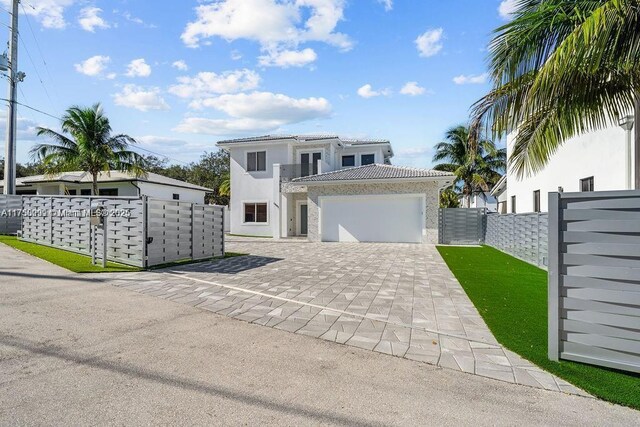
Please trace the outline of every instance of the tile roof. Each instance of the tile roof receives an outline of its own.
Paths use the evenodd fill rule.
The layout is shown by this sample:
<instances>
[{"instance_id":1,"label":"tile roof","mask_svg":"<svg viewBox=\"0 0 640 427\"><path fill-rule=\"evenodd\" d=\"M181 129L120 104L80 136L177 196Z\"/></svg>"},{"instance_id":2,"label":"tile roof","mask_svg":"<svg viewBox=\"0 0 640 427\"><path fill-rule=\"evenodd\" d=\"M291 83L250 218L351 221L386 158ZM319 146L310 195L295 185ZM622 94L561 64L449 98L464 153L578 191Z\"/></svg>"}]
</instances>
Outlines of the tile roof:
<instances>
[{"instance_id":1,"label":"tile roof","mask_svg":"<svg viewBox=\"0 0 640 427\"><path fill-rule=\"evenodd\" d=\"M292 180L293 183L320 183L359 180L377 180L400 179L452 177L452 173L433 170L398 166L382 164L372 164L370 165L356 167L315 175L299 178Z\"/></svg>"},{"instance_id":2,"label":"tile roof","mask_svg":"<svg viewBox=\"0 0 640 427\"><path fill-rule=\"evenodd\" d=\"M307 142L325 140L330 140L334 139L348 145L382 144L389 144L390 142L384 139L356 138L341 138L337 135L266 135L262 136L224 140L216 142L219 145L234 144L239 143L266 142L284 140L295 140L298 142Z\"/></svg>"},{"instance_id":3,"label":"tile roof","mask_svg":"<svg viewBox=\"0 0 640 427\"><path fill-rule=\"evenodd\" d=\"M210 192L214 190L183 181L174 179L158 174L149 172L146 177L136 177L125 172L117 171L112 171L108 174L102 171L98 177L98 182L131 181L138 181L168 185ZM39 175L20 178L16 178L16 185L28 185L37 183L50 182L91 183L93 179L89 173L80 171L65 172L47 175Z\"/></svg>"}]
</instances>

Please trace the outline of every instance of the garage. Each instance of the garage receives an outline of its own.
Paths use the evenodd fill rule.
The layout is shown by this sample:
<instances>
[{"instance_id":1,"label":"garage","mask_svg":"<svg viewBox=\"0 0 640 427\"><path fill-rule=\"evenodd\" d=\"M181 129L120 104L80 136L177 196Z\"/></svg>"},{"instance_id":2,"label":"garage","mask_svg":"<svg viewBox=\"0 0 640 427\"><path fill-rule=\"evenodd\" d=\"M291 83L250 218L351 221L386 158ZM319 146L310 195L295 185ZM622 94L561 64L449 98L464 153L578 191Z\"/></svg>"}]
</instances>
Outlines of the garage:
<instances>
[{"instance_id":1,"label":"garage","mask_svg":"<svg viewBox=\"0 0 640 427\"><path fill-rule=\"evenodd\" d=\"M327 196L319 198L320 232L322 241L329 242L388 242L421 243L423 234L425 197L421 194L407 194L399 195L388 194L384 195L348 196Z\"/></svg>"}]
</instances>

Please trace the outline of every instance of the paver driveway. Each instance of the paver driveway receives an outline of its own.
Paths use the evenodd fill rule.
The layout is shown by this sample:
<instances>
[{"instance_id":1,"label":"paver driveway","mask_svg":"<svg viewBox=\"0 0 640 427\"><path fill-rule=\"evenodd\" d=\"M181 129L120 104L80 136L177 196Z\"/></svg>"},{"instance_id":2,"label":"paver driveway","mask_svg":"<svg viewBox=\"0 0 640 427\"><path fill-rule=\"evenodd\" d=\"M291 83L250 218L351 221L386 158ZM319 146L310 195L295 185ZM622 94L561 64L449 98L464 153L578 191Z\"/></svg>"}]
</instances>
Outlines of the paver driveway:
<instances>
[{"instance_id":1,"label":"paver driveway","mask_svg":"<svg viewBox=\"0 0 640 427\"><path fill-rule=\"evenodd\" d=\"M473 305L434 247L429 245L348 243L310 243L298 240L253 239L228 237L227 251L246 253L250 255L143 273L125 273L113 275L112 284L246 321L310 336L502 380L551 390L582 394L580 390L540 369L499 345Z\"/></svg>"}]
</instances>

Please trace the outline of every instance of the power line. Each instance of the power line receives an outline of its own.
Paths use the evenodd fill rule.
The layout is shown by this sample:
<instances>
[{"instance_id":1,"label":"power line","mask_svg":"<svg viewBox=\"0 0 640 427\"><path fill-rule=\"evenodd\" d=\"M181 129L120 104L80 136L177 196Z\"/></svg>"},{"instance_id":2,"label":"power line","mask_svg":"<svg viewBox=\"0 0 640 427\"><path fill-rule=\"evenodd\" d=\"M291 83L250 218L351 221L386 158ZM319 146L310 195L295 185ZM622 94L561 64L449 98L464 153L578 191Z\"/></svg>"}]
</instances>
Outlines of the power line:
<instances>
[{"instance_id":1,"label":"power line","mask_svg":"<svg viewBox=\"0 0 640 427\"><path fill-rule=\"evenodd\" d=\"M37 78L41 84L45 93L46 96L50 103L53 108L54 104L45 85L32 57L21 35L19 33L18 36L23 47L26 52L28 57L30 61L33 66Z\"/></svg>"},{"instance_id":2,"label":"power line","mask_svg":"<svg viewBox=\"0 0 640 427\"><path fill-rule=\"evenodd\" d=\"M49 79L49 82L53 84L53 89L55 93L57 99L59 98L56 87L55 82L54 82L44 55L37 38L29 17L22 3L20 3L22 8L30 31L34 41L39 54L41 58L45 68L45 70ZM23 40L23 45L25 44Z\"/></svg>"}]
</instances>

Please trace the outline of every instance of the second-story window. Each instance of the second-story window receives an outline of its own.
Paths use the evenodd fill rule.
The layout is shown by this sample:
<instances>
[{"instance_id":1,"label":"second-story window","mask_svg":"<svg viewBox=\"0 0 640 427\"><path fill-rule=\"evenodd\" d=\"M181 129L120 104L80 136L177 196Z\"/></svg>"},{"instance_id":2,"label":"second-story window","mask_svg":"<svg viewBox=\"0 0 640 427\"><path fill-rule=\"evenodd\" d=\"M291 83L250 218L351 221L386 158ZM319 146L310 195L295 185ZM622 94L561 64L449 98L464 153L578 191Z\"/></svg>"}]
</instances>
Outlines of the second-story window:
<instances>
[{"instance_id":1,"label":"second-story window","mask_svg":"<svg viewBox=\"0 0 640 427\"><path fill-rule=\"evenodd\" d=\"M247 152L247 171L251 172L258 171L266 171L266 151L261 151L257 152Z\"/></svg>"},{"instance_id":2,"label":"second-story window","mask_svg":"<svg viewBox=\"0 0 640 427\"><path fill-rule=\"evenodd\" d=\"M511 213L515 213L514 214L517 212L516 205L516 196L514 195L515 196L511 196Z\"/></svg>"},{"instance_id":3,"label":"second-story window","mask_svg":"<svg viewBox=\"0 0 640 427\"><path fill-rule=\"evenodd\" d=\"M589 177L580 180L580 186L581 192L593 192L594 190L594 177Z\"/></svg>"},{"instance_id":4,"label":"second-story window","mask_svg":"<svg viewBox=\"0 0 640 427\"><path fill-rule=\"evenodd\" d=\"M375 155L373 154L365 154L361 155L361 165L363 166L373 164L375 163Z\"/></svg>"},{"instance_id":5,"label":"second-story window","mask_svg":"<svg viewBox=\"0 0 640 427\"><path fill-rule=\"evenodd\" d=\"M540 190L537 190L533 192L533 202L534 212L538 212L537 213L541 212L541 195Z\"/></svg>"},{"instance_id":6,"label":"second-story window","mask_svg":"<svg viewBox=\"0 0 640 427\"><path fill-rule=\"evenodd\" d=\"M355 155L345 155L347 156L342 156L342 167L351 167L355 166Z\"/></svg>"}]
</instances>

